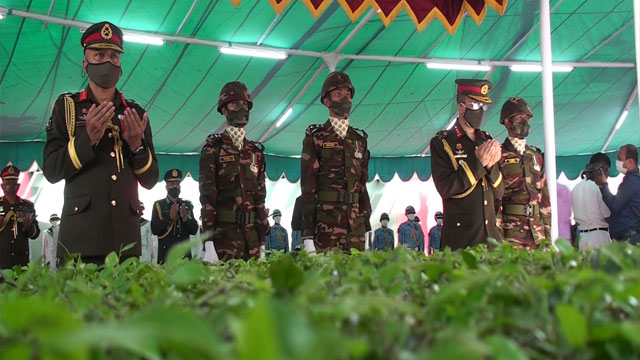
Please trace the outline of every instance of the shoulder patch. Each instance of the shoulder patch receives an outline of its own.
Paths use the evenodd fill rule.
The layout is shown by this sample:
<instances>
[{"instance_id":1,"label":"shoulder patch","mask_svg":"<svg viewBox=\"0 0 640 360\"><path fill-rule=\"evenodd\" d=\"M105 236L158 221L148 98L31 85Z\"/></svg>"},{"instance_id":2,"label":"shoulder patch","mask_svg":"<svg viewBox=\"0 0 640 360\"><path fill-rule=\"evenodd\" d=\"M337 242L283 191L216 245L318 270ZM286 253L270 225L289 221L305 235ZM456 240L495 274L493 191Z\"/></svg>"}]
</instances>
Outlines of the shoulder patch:
<instances>
[{"instance_id":1,"label":"shoulder patch","mask_svg":"<svg viewBox=\"0 0 640 360\"><path fill-rule=\"evenodd\" d=\"M313 134L315 132L321 128L322 128L323 125L321 124L312 124L311 126L310 124L306 130L306 134L309 135Z\"/></svg>"}]
</instances>

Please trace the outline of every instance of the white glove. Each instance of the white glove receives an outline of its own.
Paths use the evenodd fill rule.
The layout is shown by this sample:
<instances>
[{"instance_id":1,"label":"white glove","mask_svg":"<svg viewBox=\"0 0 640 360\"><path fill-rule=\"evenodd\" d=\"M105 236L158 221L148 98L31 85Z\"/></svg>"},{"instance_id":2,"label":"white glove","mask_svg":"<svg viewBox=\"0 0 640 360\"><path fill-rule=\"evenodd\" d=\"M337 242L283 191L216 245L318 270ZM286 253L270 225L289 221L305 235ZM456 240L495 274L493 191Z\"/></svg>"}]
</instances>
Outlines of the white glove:
<instances>
[{"instance_id":1,"label":"white glove","mask_svg":"<svg viewBox=\"0 0 640 360\"><path fill-rule=\"evenodd\" d=\"M311 238L304 238L303 241L303 248L307 253L311 254L315 254L316 252L316 250L313 239Z\"/></svg>"},{"instance_id":2,"label":"white glove","mask_svg":"<svg viewBox=\"0 0 640 360\"><path fill-rule=\"evenodd\" d=\"M265 245L261 245L259 249L260 253L259 255L259 259L265 259L266 257L266 252Z\"/></svg>"},{"instance_id":3,"label":"white glove","mask_svg":"<svg viewBox=\"0 0 640 360\"><path fill-rule=\"evenodd\" d=\"M205 253L203 261L205 262L212 263L219 261L219 259L213 243L213 241L206 241L205 244Z\"/></svg>"}]
</instances>

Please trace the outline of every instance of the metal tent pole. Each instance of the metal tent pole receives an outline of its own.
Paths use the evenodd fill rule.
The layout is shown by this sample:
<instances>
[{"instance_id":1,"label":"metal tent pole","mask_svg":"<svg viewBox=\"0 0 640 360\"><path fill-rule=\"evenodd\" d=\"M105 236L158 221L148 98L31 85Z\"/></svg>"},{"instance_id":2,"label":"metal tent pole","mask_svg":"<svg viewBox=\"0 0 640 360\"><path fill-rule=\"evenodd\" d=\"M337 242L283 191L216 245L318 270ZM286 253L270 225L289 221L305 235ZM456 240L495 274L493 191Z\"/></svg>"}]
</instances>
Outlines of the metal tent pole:
<instances>
[{"instance_id":1,"label":"metal tent pole","mask_svg":"<svg viewBox=\"0 0 640 360\"><path fill-rule=\"evenodd\" d=\"M636 64L640 64L640 0L634 0L634 24L635 42L636 60ZM636 65L636 71L637 79L636 86L640 79L640 69ZM638 98L639 107L638 108L640 113L640 95Z\"/></svg>"},{"instance_id":2,"label":"metal tent pole","mask_svg":"<svg viewBox=\"0 0 640 360\"><path fill-rule=\"evenodd\" d=\"M540 44L542 69L544 136L545 150L544 154L545 160L545 171L551 206L551 239L554 244L558 236L557 190L556 185L556 153L554 107L553 88L552 54L551 33L550 10L549 0L540 0Z\"/></svg>"}]
</instances>

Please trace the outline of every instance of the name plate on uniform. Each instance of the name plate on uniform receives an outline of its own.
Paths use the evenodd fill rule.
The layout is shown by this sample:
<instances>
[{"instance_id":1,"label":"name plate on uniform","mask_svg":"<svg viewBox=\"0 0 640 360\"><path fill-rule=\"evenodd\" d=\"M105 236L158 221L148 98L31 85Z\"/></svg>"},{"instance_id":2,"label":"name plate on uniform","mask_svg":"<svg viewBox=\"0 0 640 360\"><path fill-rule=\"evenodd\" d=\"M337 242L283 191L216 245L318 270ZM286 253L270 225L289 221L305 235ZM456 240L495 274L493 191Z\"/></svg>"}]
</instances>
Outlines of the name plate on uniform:
<instances>
[{"instance_id":1,"label":"name plate on uniform","mask_svg":"<svg viewBox=\"0 0 640 360\"><path fill-rule=\"evenodd\" d=\"M230 162L234 161L234 156L232 155L228 155L230 156L221 156L220 155L219 160L221 163Z\"/></svg>"},{"instance_id":2,"label":"name plate on uniform","mask_svg":"<svg viewBox=\"0 0 640 360\"><path fill-rule=\"evenodd\" d=\"M325 142L322 147L325 148L329 149L333 148L337 148L338 147L338 143L336 142Z\"/></svg>"},{"instance_id":3,"label":"name plate on uniform","mask_svg":"<svg viewBox=\"0 0 640 360\"><path fill-rule=\"evenodd\" d=\"M520 163L520 159L518 158L511 158L509 159L505 159L504 164L515 164Z\"/></svg>"}]
</instances>

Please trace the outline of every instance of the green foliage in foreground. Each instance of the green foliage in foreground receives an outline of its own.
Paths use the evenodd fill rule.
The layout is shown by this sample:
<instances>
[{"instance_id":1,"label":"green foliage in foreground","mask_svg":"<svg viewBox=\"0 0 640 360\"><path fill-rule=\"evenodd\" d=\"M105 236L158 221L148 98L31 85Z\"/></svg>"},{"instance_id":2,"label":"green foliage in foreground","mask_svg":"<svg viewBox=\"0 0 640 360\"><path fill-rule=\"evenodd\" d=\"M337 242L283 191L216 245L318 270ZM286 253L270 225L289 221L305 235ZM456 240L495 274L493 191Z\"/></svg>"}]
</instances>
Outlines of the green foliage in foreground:
<instances>
[{"instance_id":1,"label":"green foliage in foreground","mask_svg":"<svg viewBox=\"0 0 640 360\"><path fill-rule=\"evenodd\" d=\"M130 259L119 264L115 253L109 256L104 267L69 264L54 275L40 265L2 271L0 286L0 359L135 359L416 359L506 359L543 358L574 359L606 358L625 359L640 357L640 248L615 243L595 253L578 253L564 242L559 244L560 251L517 251L503 245L491 252L482 247L464 251L439 253L427 259L418 254L404 251L309 256L276 254L266 261L234 262L212 266L182 259L173 251L167 265L155 267Z\"/></svg>"}]
</instances>

